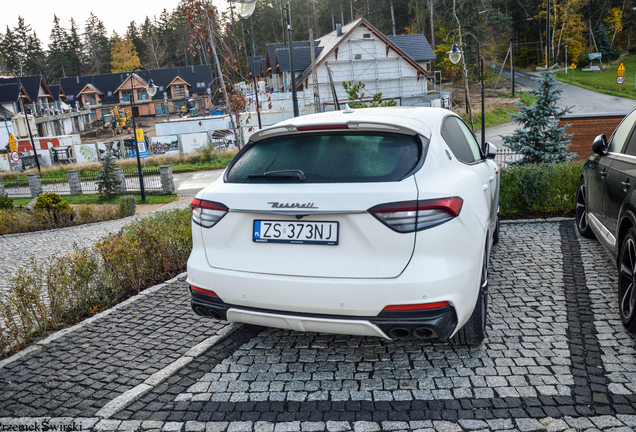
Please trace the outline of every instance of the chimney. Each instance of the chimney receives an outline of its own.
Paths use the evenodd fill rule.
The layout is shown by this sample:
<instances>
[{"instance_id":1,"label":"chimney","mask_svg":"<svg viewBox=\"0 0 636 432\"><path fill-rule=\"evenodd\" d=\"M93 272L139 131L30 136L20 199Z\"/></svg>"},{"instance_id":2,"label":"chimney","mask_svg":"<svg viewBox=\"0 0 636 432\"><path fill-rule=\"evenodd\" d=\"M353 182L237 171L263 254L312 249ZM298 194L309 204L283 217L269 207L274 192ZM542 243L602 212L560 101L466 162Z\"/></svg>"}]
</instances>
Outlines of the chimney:
<instances>
[{"instance_id":1,"label":"chimney","mask_svg":"<svg viewBox=\"0 0 636 432\"><path fill-rule=\"evenodd\" d=\"M336 23L336 28L337 36L340 37L341 37L343 33L342 32L342 24L338 23L337 25Z\"/></svg>"}]
</instances>

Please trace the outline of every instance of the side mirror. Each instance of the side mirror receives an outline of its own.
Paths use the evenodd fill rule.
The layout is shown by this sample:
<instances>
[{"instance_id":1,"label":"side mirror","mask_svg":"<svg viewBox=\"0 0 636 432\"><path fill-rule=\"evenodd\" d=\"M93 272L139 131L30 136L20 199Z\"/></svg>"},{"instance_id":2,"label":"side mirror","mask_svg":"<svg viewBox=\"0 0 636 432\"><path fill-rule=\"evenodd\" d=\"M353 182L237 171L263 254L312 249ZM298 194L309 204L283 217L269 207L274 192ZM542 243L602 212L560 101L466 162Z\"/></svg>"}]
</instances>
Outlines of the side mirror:
<instances>
[{"instance_id":1,"label":"side mirror","mask_svg":"<svg viewBox=\"0 0 636 432\"><path fill-rule=\"evenodd\" d=\"M608 147L607 139L605 135L603 134L597 136L594 140L592 144L592 151L596 154L602 156L606 154Z\"/></svg>"},{"instance_id":2,"label":"side mirror","mask_svg":"<svg viewBox=\"0 0 636 432\"><path fill-rule=\"evenodd\" d=\"M495 159L495 158L497 154L497 148L494 144L487 142L485 144L486 150L486 158L489 159Z\"/></svg>"}]
</instances>

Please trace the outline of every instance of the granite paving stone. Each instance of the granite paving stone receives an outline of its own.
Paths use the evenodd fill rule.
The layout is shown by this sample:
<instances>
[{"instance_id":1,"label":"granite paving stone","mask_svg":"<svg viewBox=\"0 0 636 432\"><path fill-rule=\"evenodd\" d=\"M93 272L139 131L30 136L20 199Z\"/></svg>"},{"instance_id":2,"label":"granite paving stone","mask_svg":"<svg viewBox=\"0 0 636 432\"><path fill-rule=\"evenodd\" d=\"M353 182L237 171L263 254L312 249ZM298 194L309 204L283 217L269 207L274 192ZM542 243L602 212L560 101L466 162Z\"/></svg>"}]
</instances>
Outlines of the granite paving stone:
<instances>
[{"instance_id":1,"label":"granite paving stone","mask_svg":"<svg viewBox=\"0 0 636 432\"><path fill-rule=\"evenodd\" d=\"M245 325L203 353L108 419L94 417L101 407L185 354L191 347L224 328L228 324L200 318L190 311L187 284L181 279L165 285L139 303L132 303L23 357L0 368L0 416L30 419L43 415L63 423L81 417L95 420L87 429L109 431L153 430L202 432L231 431L395 431L408 430L451 431L636 430L636 338L625 331L616 315L614 289L616 270L596 241L579 237L572 222L503 224L501 242L493 249L489 269L489 317L487 337L482 345L469 347L437 341L406 340L388 341L378 338L296 332Z\"/></svg>"}]
</instances>

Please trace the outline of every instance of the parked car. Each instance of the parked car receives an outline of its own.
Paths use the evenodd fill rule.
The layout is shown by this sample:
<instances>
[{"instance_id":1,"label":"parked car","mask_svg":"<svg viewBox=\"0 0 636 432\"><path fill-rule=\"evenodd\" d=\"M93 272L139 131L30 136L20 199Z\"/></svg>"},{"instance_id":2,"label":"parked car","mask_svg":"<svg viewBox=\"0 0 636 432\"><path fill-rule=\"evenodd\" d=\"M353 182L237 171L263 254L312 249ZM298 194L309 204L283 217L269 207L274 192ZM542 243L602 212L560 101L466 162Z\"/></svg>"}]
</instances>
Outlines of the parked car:
<instances>
[{"instance_id":1,"label":"parked car","mask_svg":"<svg viewBox=\"0 0 636 432\"><path fill-rule=\"evenodd\" d=\"M193 249L187 265L193 310L203 317L302 331L375 336L390 339L450 339L460 343L477 344L483 340L486 328L488 258L492 244L498 240L499 169L494 162L496 147L488 143L484 152L465 123L451 111L435 108L370 108L309 115L288 120L253 133L248 144L239 152L220 179L197 194L191 205L193 212Z\"/></svg>"},{"instance_id":2,"label":"parked car","mask_svg":"<svg viewBox=\"0 0 636 432\"><path fill-rule=\"evenodd\" d=\"M636 196L633 192L632 181L636 189L636 109L624 118L608 141L605 135L598 135L592 145L593 154L587 159L577 194L576 203L576 220L579 233L586 238L597 238L615 262L619 273L617 290L618 298L618 310L622 323L629 332L636 333L636 227Z\"/></svg>"}]
</instances>

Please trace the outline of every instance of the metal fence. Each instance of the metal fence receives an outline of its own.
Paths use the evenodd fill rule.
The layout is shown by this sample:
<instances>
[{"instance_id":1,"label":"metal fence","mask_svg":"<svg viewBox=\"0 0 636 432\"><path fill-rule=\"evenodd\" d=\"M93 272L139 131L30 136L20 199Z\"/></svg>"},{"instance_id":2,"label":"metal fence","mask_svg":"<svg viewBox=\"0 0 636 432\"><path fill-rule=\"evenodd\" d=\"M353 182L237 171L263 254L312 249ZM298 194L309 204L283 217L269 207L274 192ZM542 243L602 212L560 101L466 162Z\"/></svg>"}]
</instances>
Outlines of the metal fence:
<instances>
[{"instance_id":1,"label":"metal fence","mask_svg":"<svg viewBox=\"0 0 636 432\"><path fill-rule=\"evenodd\" d=\"M70 195L70 188L67 175L66 174L58 175L60 174L53 175L45 174L41 174L40 177L41 184L43 193L49 192L53 192L62 195ZM30 196L30 190L29 193Z\"/></svg>"},{"instance_id":2,"label":"metal fence","mask_svg":"<svg viewBox=\"0 0 636 432\"><path fill-rule=\"evenodd\" d=\"M142 171L145 191L163 191L159 168L144 168ZM139 177L137 169L125 169L124 174L127 191L140 191Z\"/></svg>"},{"instance_id":3,"label":"metal fence","mask_svg":"<svg viewBox=\"0 0 636 432\"><path fill-rule=\"evenodd\" d=\"M42 193L53 192L63 195L70 195L71 191L70 185L66 174L41 174L40 177ZM5 192L11 198L16 198L31 197L31 191L27 176L23 175L19 179L7 179L3 180ZM152 167L142 169L145 190L150 192L154 191L163 192L163 187L159 168ZM98 187L98 172L85 172L79 174L82 194L95 194L99 192ZM123 172L127 192L140 192L138 171L135 169L125 169Z\"/></svg>"},{"instance_id":4,"label":"metal fence","mask_svg":"<svg viewBox=\"0 0 636 432\"><path fill-rule=\"evenodd\" d=\"M4 186L5 192L10 198L29 197L31 196L29 184L26 175L22 175L19 179L4 179Z\"/></svg>"},{"instance_id":5,"label":"metal fence","mask_svg":"<svg viewBox=\"0 0 636 432\"><path fill-rule=\"evenodd\" d=\"M499 148L495 157L495 162L500 166L507 165L513 162L520 160L522 156L511 150L507 148Z\"/></svg>"}]
</instances>

